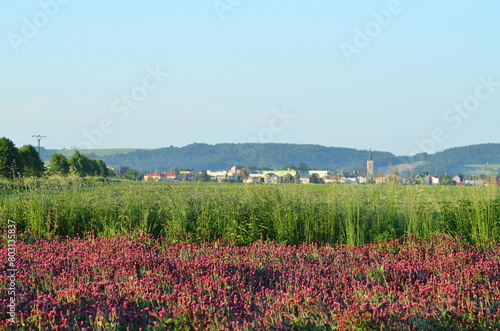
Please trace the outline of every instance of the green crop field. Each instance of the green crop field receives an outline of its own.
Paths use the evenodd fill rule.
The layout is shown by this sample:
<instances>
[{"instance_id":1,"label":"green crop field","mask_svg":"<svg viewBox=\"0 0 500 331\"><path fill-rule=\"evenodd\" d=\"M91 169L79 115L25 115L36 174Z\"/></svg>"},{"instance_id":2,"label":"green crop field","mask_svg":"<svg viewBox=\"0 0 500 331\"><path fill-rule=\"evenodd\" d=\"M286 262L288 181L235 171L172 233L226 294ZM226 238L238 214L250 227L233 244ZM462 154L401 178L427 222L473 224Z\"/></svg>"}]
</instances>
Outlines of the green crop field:
<instances>
[{"instance_id":1,"label":"green crop field","mask_svg":"<svg viewBox=\"0 0 500 331\"><path fill-rule=\"evenodd\" d=\"M490 176L494 173L496 173L500 171L500 164L472 164L466 166L472 169L468 172L471 174L480 175Z\"/></svg>"},{"instance_id":2,"label":"green crop field","mask_svg":"<svg viewBox=\"0 0 500 331\"><path fill-rule=\"evenodd\" d=\"M79 152L86 154L94 153L98 156L102 156L114 154L125 154L139 150L152 150L150 149L126 148L117 148L115 149L79 149ZM74 149L63 149L55 151L58 153L68 157L72 155L75 151Z\"/></svg>"},{"instance_id":3,"label":"green crop field","mask_svg":"<svg viewBox=\"0 0 500 331\"><path fill-rule=\"evenodd\" d=\"M27 180L20 183L0 183L0 214L2 221L13 220L17 222L20 233L29 238L51 238L65 236L78 236L88 232L104 236L145 232L157 237L165 237L175 241L201 241L221 238L239 244L246 244L261 239L271 239L279 242L296 244L304 242L335 243L358 245L382 239L400 238L411 234L423 239L436 234L460 235L472 244L487 241L498 241L500 234L500 189L496 187L439 187L388 185L264 185L177 183L115 182L93 179L61 179Z\"/></svg>"},{"instance_id":4,"label":"green crop field","mask_svg":"<svg viewBox=\"0 0 500 331\"><path fill-rule=\"evenodd\" d=\"M380 185L332 185L205 183L179 183L109 181L103 178L51 178L0 183L0 218L3 223L0 252L8 269L0 279L0 302L11 318L0 320L0 329L11 330L196 330L498 330L500 325L500 277L500 187L472 187Z\"/></svg>"}]
</instances>

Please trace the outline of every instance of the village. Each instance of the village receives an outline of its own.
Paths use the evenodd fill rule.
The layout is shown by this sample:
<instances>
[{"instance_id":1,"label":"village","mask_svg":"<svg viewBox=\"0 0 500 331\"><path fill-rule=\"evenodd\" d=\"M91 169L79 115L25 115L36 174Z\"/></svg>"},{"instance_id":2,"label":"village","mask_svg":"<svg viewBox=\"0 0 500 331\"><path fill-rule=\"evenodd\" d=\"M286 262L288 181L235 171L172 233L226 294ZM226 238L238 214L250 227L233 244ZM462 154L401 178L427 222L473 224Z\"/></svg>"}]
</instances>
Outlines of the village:
<instances>
[{"instance_id":1,"label":"village","mask_svg":"<svg viewBox=\"0 0 500 331\"><path fill-rule=\"evenodd\" d=\"M434 176L428 173L402 175L395 169L386 174L376 172L371 150L367 161L366 169L355 169L350 173L327 170L301 170L290 168L283 170L251 170L247 168L239 168L233 165L230 169L216 171L206 170L198 172L190 170L177 170L166 172L152 171L143 176L143 181L150 181L166 182L183 181L240 182L250 184L266 183L271 184L284 184L288 183L303 184L346 184L350 185L369 184L374 184L435 185L474 186L500 185L500 176L470 175L463 175L459 174Z\"/></svg>"},{"instance_id":2,"label":"village","mask_svg":"<svg viewBox=\"0 0 500 331\"><path fill-rule=\"evenodd\" d=\"M396 183L406 185L443 185L466 186L486 186L491 185L493 179L483 176L469 175L465 176L461 175L449 175L435 176L428 174L420 174L413 176L401 176L396 173L390 174L375 174L371 176L358 175L355 171L351 174L340 174L327 170L310 170L304 173L293 169L283 170L254 170L246 174L244 169L237 170L234 165L230 170L211 171L209 170L200 172L190 171L168 172L152 171L142 177L144 181L170 182L181 181L198 181L202 178L207 178L201 181L224 182L241 182L249 184L265 183L270 184L295 183L300 184L346 184L350 185L367 184L385 184ZM500 178L496 178L496 184L500 186ZM298 181L296 175L299 174Z\"/></svg>"}]
</instances>

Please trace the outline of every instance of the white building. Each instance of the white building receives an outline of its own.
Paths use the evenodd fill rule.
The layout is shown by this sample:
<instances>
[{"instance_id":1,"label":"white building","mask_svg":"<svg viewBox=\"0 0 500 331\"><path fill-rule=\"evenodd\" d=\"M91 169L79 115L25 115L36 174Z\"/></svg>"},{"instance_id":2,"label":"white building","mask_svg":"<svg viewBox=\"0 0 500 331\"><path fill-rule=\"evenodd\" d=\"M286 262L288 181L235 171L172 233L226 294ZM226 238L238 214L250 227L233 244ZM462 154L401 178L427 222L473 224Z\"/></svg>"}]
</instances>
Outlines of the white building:
<instances>
[{"instance_id":1,"label":"white building","mask_svg":"<svg viewBox=\"0 0 500 331\"><path fill-rule=\"evenodd\" d=\"M431 175L428 175L423 178L423 179L426 185L438 185L439 183L439 177L435 177Z\"/></svg>"},{"instance_id":2,"label":"white building","mask_svg":"<svg viewBox=\"0 0 500 331\"><path fill-rule=\"evenodd\" d=\"M207 175L208 175L213 178L220 182L223 180L227 179L228 180L236 180L239 178L239 174L231 171L225 171L227 170L219 171L213 171L207 170Z\"/></svg>"},{"instance_id":3,"label":"white building","mask_svg":"<svg viewBox=\"0 0 500 331\"><path fill-rule=\"evenodd\" d=\"M308 173L310 177L313 173L315 173L321 178L327 178L331 173L330 171L324 170L309 170Z\"/></svg>"}]
</instances>

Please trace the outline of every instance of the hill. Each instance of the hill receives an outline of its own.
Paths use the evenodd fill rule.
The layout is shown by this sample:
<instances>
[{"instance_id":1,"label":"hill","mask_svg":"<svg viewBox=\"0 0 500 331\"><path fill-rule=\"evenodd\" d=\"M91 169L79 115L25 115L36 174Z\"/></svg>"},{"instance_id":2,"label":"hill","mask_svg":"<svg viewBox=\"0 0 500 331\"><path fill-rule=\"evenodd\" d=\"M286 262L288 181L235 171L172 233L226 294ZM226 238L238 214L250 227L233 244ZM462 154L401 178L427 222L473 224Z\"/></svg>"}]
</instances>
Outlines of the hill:
<instances>
[{"instance_id":1,"label":"hill","mask_svg":"<svg viewBox=\"0 0 500 331\"><path fill-rule=\"evenodd\" d=\"M499 172L500 156L500 144L481 144L462 147L458 147L447 149L437 153L423 157L426 162L415 169L415 171L428 171L432 174L437 173L442 174L446 173L450 174L459 173L481 173L488 167L490 171Z\"/></svg>"},{"instance_id":2,"label":"hill","mask_svg":"<svg viewBox=\"0 0 500 331\"><path fill-rule=\"evenodd\" d=\"M368 151L362 151L348 148L326 147L318 145L280 144L259 144L255 143L235 144L220 144L212 145L195 143L182 147L170 147L147 151L143 150L131 152L126 154L116 154L99 157L109 165L125 165L142 171L153 170L166 171L173 167L182 168L192 168L196 170L208 169L213 170L226 169L233 165L250 165L262 168L277 169L289 165L296 165L301 162L305 163L312 168L319 169L329 168L338 170L351 171L355 168L365 168ZM391 162L398 162L398 158L391 153L374 151L374 156L379 161L379 165L385 165Z\"/></svg>"},{"instance_id":3,"label":"hill","mask_svg":"<svg viewBox=\"0 0 500 331\"><path fill-rule=\"evenodd\" d=\"M233 165L245 166L249 165L261 168L278 169L290 165L296 165L301 162L314 169L327 169L350 172L354 169L365 169L368 151L337 147L327 147L319 145L293 144L226 143L212 145L199 143L195 143L182 147L171 147L149 150L128 149L80 151L89 157L102 159L108 166L127 166L143 172L152 170L167 171L171 168L192 168L196 170L208 169L213 170L226 169ZM489 163L489 170L498 171L497 167L500 163L500 144L482 144L470 146L452 148L431 155L424 153L413 156L396 156L392 153L381 151L373 151L376 170L383 173L388 173L392 167L402 172L408 170L413 173L427 171L433 174L456 173L469 173L483 169ZM42 159L48 160L55 150L42 150ZM68 153L73 150L64 150Z\"/></svg>"}]
</instances>

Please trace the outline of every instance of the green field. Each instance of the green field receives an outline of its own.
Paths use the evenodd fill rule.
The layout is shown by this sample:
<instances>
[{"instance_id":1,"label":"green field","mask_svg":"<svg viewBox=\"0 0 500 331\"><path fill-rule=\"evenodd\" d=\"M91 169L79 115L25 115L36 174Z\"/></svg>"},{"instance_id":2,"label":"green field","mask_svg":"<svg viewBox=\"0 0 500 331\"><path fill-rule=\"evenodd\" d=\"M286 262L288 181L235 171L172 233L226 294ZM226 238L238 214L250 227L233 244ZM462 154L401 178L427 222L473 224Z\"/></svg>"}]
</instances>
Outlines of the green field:
<instances>
[{"instance_id":1,"label":"green field","mask_svg":"<svg viewBox=\"0 0 500 331\"><path fill-rule=\"evenodd\" d=\"M500 172L500 164L472 164L466 166L472 169L468 172L471 174L481 175L490 176L493 174Z\"/></svg>"},{"instance_id":2,"label":"green field","mask_svg":"<svg viewBox=\"0 0 500 331\"><path fill-rule=\"evenodd\" d=\"M79 149L78 151L85 155L90 154L92 153L97 155L98 156L103 156L115 154L125 154L139 150L152 150L150 149L128 148L116 148L114 149ZM63 155L67 157L70 157L76 151L73 149L62 149L55 151L55 152Z\"/></svg>"},{"instance_id":3,"label":"green field","mask_svg":"<svg viewBox=\"0 0 500 331\"><path fill-rule=\"evenodd\" d=\"M410 234L422 238L441 233L464 237L467 241L475 244L486 241L498 241L500 234L500 187L440 187L385 185L255 185L233 184L110 182L103 179L54 178L39 180L26 180L14 183L0 182L0 216L3 223L13 219L18 225L18 230L25 238L76 236L92 231L99 236L144 232L176 241L203 241L221 238L239 244L246 244L261 239L271 239L283 243L297 244L303 242L338 243L358 245L382 239L399 238Z\"/></svg>"}]
</instances>

